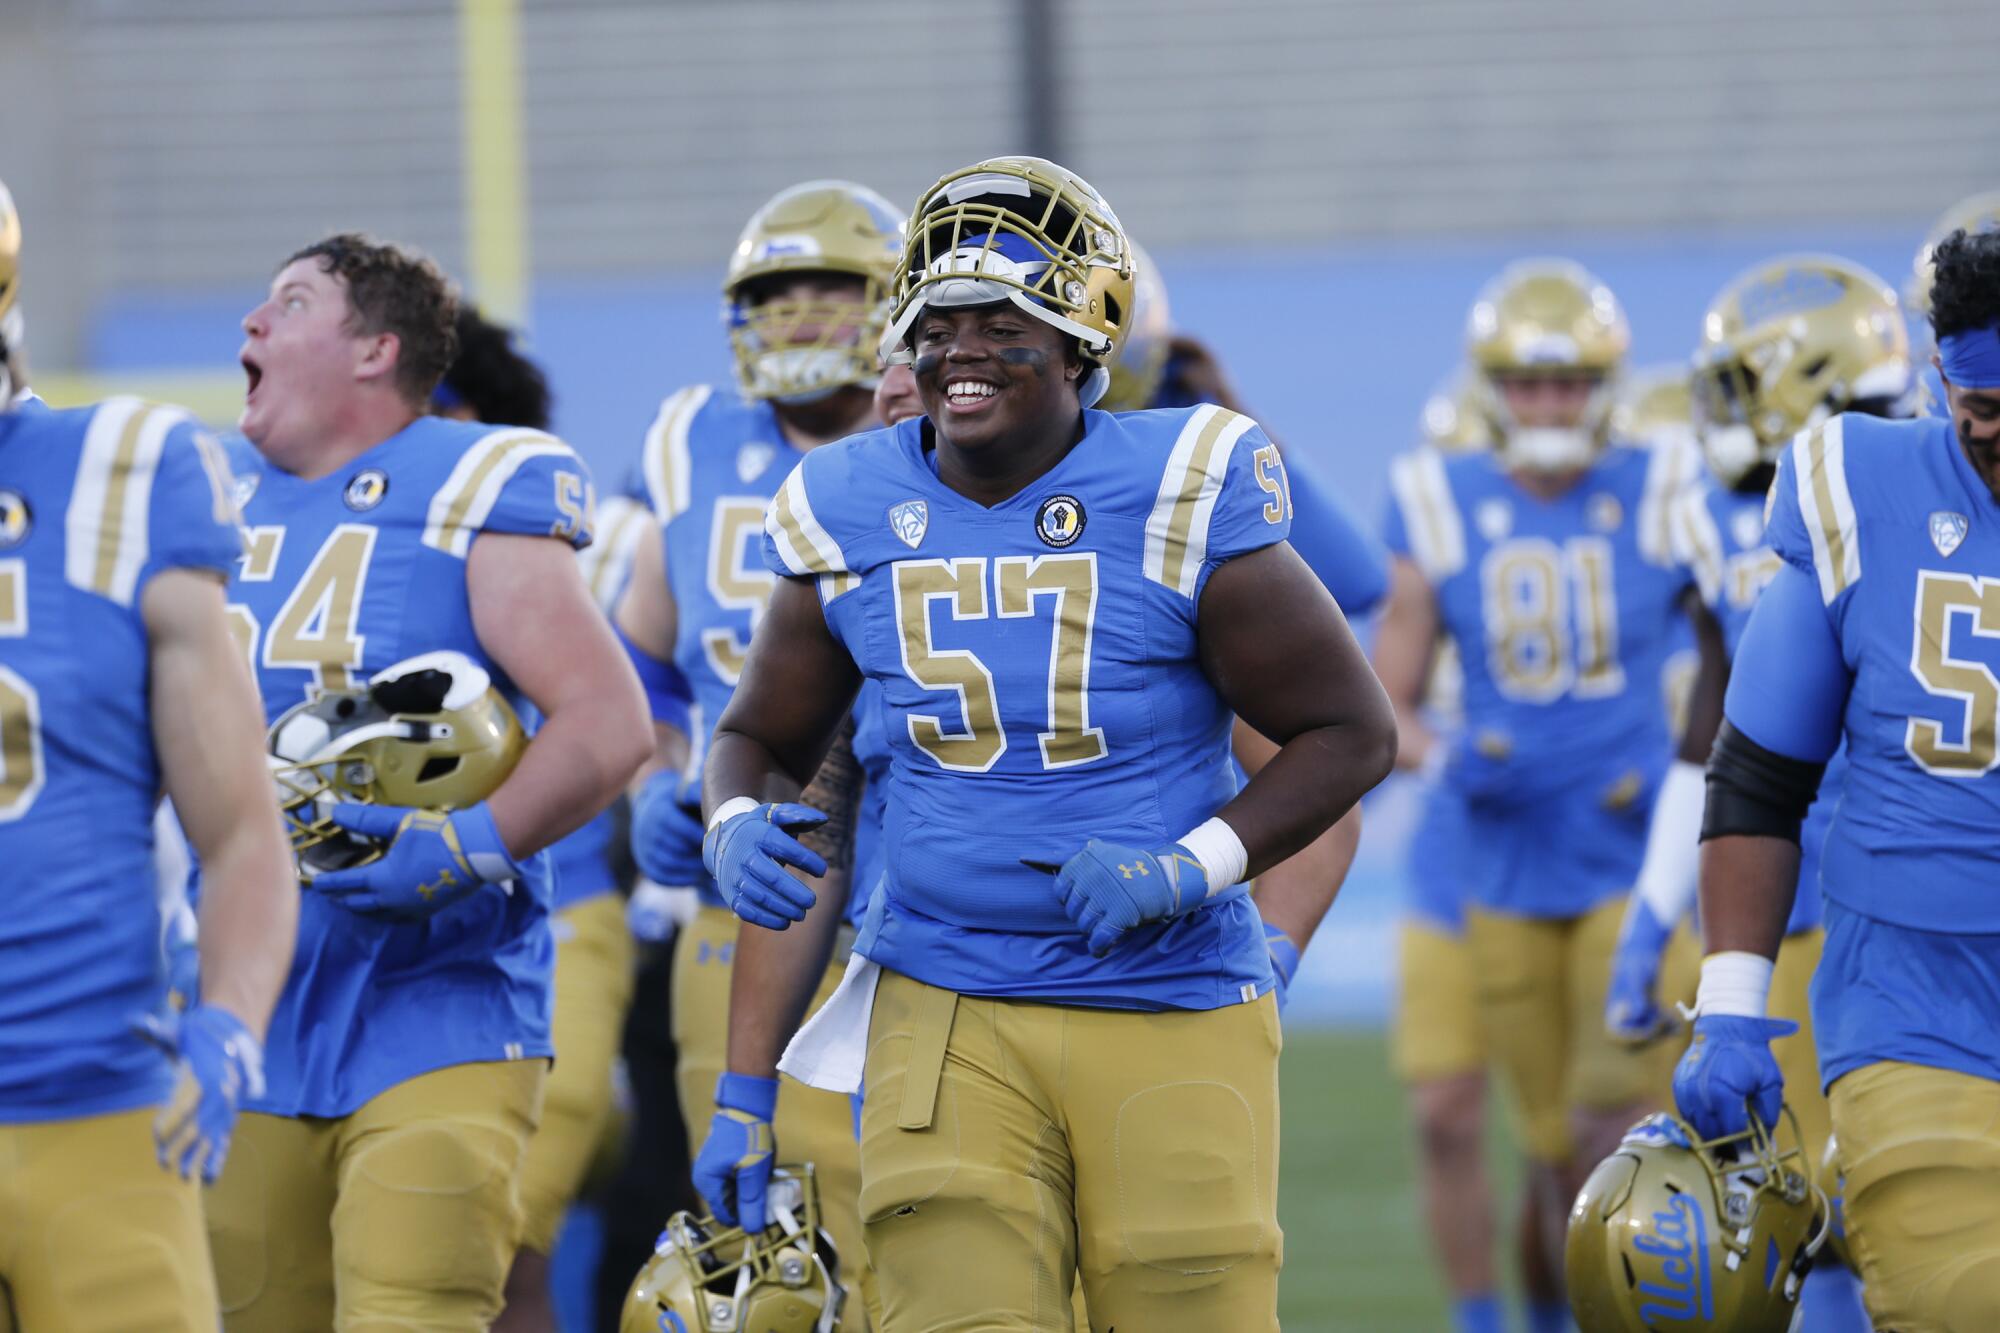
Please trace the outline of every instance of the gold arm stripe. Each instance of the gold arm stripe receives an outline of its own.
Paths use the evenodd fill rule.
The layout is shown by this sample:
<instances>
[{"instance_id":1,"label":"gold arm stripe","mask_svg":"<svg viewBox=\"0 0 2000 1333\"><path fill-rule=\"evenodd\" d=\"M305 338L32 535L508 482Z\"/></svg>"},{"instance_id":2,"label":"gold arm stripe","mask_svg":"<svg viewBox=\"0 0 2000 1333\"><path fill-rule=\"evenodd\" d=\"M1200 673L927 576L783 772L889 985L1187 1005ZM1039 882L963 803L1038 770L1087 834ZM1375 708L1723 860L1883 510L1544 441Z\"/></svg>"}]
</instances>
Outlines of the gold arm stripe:
<instances>
[{"instance_id":1,"label":"gold arm stripe","mask_svg":"<svg viewBox=\"0 0 2000 1333\"><path fill-rule=\"evenodd\" d=\"M1703 602L1712 607L1718 605L1722 597L1726 558L1719 529L1705 502L1705 491L1695 486L1681 492L1671 509L1676 557L1692 574Z\"/></svg>"},{"instance_id":2,"label":"gold arm stripe","mask_svg":"<svg viewBox=\"0 0 2000 1333\"><path fill-rule=\"evenodd\" d=\"M1796 486L1801 512L1812 546L1815 569L1824 603L1829 604L1862 576L1856 517L1844 472L1844 437L1842 420L1837 416L1802 433L1792 445Z\"/></svg>"},{"instance_id":3,"label":"gold arm stripe","mask_svg":"<svg viewBox=\"0 0 2000 1333\"><path fill-rule=\"evenodd\" d=\"M642 467L650 504L660 523L668 523L685 511L691 502L689 431L694 419L713 394L711 386L699 385L685 388L666 398L648 431L642 449Z\"/></svg>"},{"instance_id":4,"label":"gold arm stripe","mask_svg":"<svg viewBox=\"0 0 2000 1333\"><path fill-rule=\"evenodd\" d=\"M1443 456L1433 448L1423 447L1392 460L1390 471L1391 492L1401 512L1415 565L1434 584L1462 570L1466 561L1463 524L1447 478Z\"/></svg>"},{"instance_id":5,"label":"gold arm stripe","mask_svg":"<svg viewBox=\"0 0 2000 1333\"><path fill-rule=\"evenodd\" d=\"M1147 523L1144 562L1146 577L1192 598L1207 553L1209 528L1235 445L1256 424L1249 418L1213 405L1204 405L1187 420L1167 461L1159 491Z\"/></svg>"},{"instance_id":6,"label":"gold arm stripe","mask_svg":"<svg viewBox=\"0 0 2000 1333\"><path fill-rule=\"evenodd\" d=\"M1651 445L1640 509L1638 537L1641 554L1651 563L1665 566L1673 561L1674 507L1698 475L1696 446L1691 439L1670 433Z\"/></svg>"},{"instance_id":7,"label":"gold arm stripe","mask_svg":"<svg viewBox=\"0 0 2000 1333\"><path fill-rule=\"evenodd\" d=\"M811 508L802 466L796 467L774 497L767 512L765 531L773 540L789 573L795 576L834 576L821 581L822 598L829 601L859 585L859 578L848 569L844 551L818 521Z\"/></svg>"},{"instance_id":8,"label":"gold arm stripe","mask_svg":"<svg viewBox=\"0 0 2000 1333\"><path fill-rule=\"evenodd\" d=\"M613 600L620 592L632 566L637 546L652 519L652 513L645 504L626 496L610 496L599 505L598 539L577 555L592 598L609 613Z\"/></svg>"},{"instance_id":9,"label":"gold arm stripe","mask_svg":"<svg viewBox=\"0 0 2000 1333\"><path fill-rule=\"evenodd\" d=\"M425 545L465 559L473 539L490 514L505 486L525 463L539 456L574 458L570 448L552 436L533 430L500 430L482 437L466 450L430 503L422 541Z\"/></svg>"},{"instance_id":10,"label":"gold arm stripe","mask_svg":"<svg viewBox=\"0 0 2000 1333\"><path fill-rule=\"evenodd\" d=\"M124 397L107 401L92 414L65 519L65 578L73 586L101 595L121 606L131 606L150 547L150 491L169 432L188 419L184 413Z\"/></svg>"}]
</instances>

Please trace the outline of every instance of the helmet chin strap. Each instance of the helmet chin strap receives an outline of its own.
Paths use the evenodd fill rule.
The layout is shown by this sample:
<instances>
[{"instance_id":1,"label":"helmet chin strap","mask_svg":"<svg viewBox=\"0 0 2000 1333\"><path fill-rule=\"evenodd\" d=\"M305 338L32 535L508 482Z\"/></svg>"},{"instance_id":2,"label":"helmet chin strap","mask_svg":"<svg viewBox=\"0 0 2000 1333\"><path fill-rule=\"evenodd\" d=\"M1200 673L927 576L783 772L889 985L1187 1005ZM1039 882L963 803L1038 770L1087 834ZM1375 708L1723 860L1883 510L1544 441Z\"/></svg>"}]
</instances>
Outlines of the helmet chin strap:
<instances>
[{"instance_id":1,"label":"helmet chin strap","mask_svg":"<svg viewBox=\"0 0 2000 1333\"><path fill-rule=\"evenodd\" d=\"M1587 466L1596 452L1595 433L1580 427L1517 427L1508 432L1504 444L1503 453L1508 465L1535 472L1560 472Z\"/></svg>"}]
</instances>

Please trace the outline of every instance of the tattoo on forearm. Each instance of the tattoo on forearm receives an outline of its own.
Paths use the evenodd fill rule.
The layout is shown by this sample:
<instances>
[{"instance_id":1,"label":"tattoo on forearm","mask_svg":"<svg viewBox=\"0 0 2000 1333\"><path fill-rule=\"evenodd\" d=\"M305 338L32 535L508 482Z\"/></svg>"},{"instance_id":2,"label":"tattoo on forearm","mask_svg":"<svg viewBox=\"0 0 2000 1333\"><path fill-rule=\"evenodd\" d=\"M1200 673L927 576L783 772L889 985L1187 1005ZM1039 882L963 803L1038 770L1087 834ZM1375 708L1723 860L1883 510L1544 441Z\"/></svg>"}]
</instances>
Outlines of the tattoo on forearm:
<instances>
[{"instance_id":1,"label":"tattoo on forearm","mask_svg":"<svg viewBox=\"0 0 2000 1333\"><path fill-rule=\"evenodd\" d=\"M827 823L802 835L801 842L825 857L831 870L851 869L854 837L864 773L851 748L854 728L851 714L843 723L817 773L801 794L800 801L827 814Z\"/></svg>"}]
</instances>

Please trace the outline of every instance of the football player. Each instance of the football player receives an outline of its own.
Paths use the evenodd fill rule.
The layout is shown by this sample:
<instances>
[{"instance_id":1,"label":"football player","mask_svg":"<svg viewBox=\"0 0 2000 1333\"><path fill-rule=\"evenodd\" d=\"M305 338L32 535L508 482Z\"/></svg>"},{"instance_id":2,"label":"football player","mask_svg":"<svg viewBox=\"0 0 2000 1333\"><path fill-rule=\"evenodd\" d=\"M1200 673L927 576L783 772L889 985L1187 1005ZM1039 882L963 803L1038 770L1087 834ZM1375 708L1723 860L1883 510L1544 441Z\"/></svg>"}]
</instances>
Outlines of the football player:
<instances>
[{"instance_id":1,"label":"football player","mask_svg":"<svg viewBox=\"0 0 2000 1333\"><path fill-rule=\"evenodd\" d=\"M91 408L58 412L0 382L0 858L7 866L0 903L0 1325L9 1307L27 1330L141 1328L207 1333L218 1325L217 1297L198 1190L224 1166L241 1103L261 1092L261 1042L290 957L297 914L283 832L266 772L256 689L231 639L222 586L242 547L222 447L179 410L120 397ZM201 992L185 1010L170 1009L153 862L155 806L165 788L208 872L201 921ZM0 328L8 328L19 285L20 220L0 185ZM18 324L0 358L17 372Z\"/></svg>"},{"instance_id":2,"label":"football player","mask_svg":"<svg viewBox=\"0 0 2000 1333\"><path fill-rule=\"evenodd\" d=\"M1692 1045L1675 1074L1679 1107L1704 1138L1776 1119L1785 1080L1769 1045L1792 1027L1768 1016L1774 968L1797 886L1801 821L1819 786L1822 767L1844 739L1848 769L1820 854L1826 942L1811 992L1820 1077L1828 1091L1849 1239L1875 1325L1913 1333L2000 1327L2000 915L1995 908L1991 830L2000 805L1993 639L2000 625L1986 592L2000 584L2000 234L1951 234L1936 246L1930 315L1950 418L1895 422L1844 414L1804 431L1782 455L1765 534L1781 561L1754 609L1737 652L1708 775L1700 882L1704 957Z\"/></svg>"},{"instance_id":3,"label":"football player","mask_svg":"<svg viewBox=\"0 0 2000 1333\"><path fill-rule=\"evenodd\" d=\"M2000 191L1986 191L1964 198L1945 211L1930 228L1914 257L1911 275L1904 288L1904 305L1914 328L1912 340L1919 358L1920 410L1941 417L1946 415L1944 387L1930 356L1935 351L1928 319L1934 275L1933 254L1937 243L1956 230L1972 232L2000 230Z\"/></svg>"},{"instance_id":4,"label":"football player","mask_svg":"<svg viewBox=\"0 0 2000 1333\"><path fill-rule=\"evenodd\" d=\"M1674 642L1686 577L1672 562L1667 523L1671 497L1696 468L1683 447L1634 448L1608 439L1607 417L1629 337L1613 293L1576 264L1542 259L1511 265L1481 293L1468 318L1468 352L1479 374L1473 384L1495 440L1492 450L1451 458L1423 450L1392 463L1387 543L1397 556L1391 601L1376 641L1376 666L1398 710L1404 766L1433 769L1465 806L1465 840L1482 854L1464 859L1467 934L1488 1050L1519 1110L1538 1240L1547 1256L1559 1253L1563 1215L1585 1169L1607 1153L1665 1075L1663 1059L1619 1049L1604 1031L1598 1002L1623 905L1643 853L1646 812L1669 746L1657 685ZM1442 759L1419 711L1439 639L1455 645L1464 673L1464 726ZM1530 1291L1536 1328L1567 1319L1553 1271Z\"/></svg>"},{"instance_id":5,"label":"football player","mask_svg":"<svg viewBox=\"0 0 2000 1333\"><path fill-rule=\"evenodd\" d=\"M785 926L794 961L733 995L729 1070L745 1094L719 1114L703 1154L730 1169L702 1180L708 1198L761 1223L779 1052L805 1012L840 915L785 870L821 864L789 834L822 816L785 799L811 778L864 677L881 686L892 753L886 864L841 990L798 1035L787 1067L816 1084L863 1092L862 1211L888 1329L1070 1327L1070 1286L1079 1272L1093 1324L1154 1330L1276 1328L1277 1022L1268 945L1242 885L1324 833L1392 764L1394 720L1336 605L1284 541L1290 518L1282 461L1254 422L1215 406L1119 415L1084 410L1100 398L1131 301L1132 265L1119 222L1087 182L1040 158L996 158L946 175L914 211L884 352L912 360L927 416L810 454L771 503L765 559L782 574L705 767L706 857L738 912ZM1232 712L1281 747L1239 794L1228 756Z\"/></svg>"},{"instance_id":6,"label":"football player","mask_svg":"<svg viewBox=\"0 0 2000 1333\"><path fill-rule=\"evenodd\" d=\"M682 1116L695 1150L717 1110L743 1098L725 1061L738 922L700 864L699 772L713 726L735 691L752 633L780 580L762 566L759 548L766 505L809 451L875 424L872 400L879 338L900 243L901 218L875 191L844 181L814 181L785 189L755 212L738 241L724 280L725 314L736 370L735 390L695 385L667 398L645 442L645 472L657 526L645 538L616 618L640 671L666 688L693 687L692 721L662 716L658 752L635 793L632 844L640 869L656 883L697 885L703 906L676 939L672 1005ZM848 1100L788 1080L775 1110L790 1151L814 1164L827 1223L849 1281L866 1274L857 1205L858 1157ZM851 859L851 798L842 836L829 832L823 849L842 875ZM859 784L859 773L843 760L828 771L827 782ZM844 1317L860 1328L866 1289ZM839 970L822 966L823 992L830 994Z\"/></svg>"},{"instance_id":7,"label":"football player","mask_svg":"<svg viewBox=\"0 0 2000 1333\"><path fill-rule=\"evenodd\" d=\"M633 986L635 952L610 851L618 819L609 809L549 848L554 874L551 928L556 940L552 1042L558 1057L545 1084L541 1119L518 1177L525 1224L506 1287L506 1309L495 1328L503 1333L554 1332L557 1326L548 1286L548 1262L564 1212L575 1197L611 1120L613 1064ZM456 318L457 355L432 395L433 411L450 419L547 431L551 423L551 395L541 368L514 347L514 334L463 303ZM595 541L578 556L594 600L607 609L629 570L632 550L647 521L643 503L613 495L598 506Z\"/></svg>"},{"instance_id":8,"label":"football player","mask_svg":"<svg viewBox=\"0 0 2000 1333\"><path fill-rule=\"evenodd\" d=\"M645 700L571 553L592 539L589 475L568 447L546 433L428 416L433 391L455 355L454 296L429 259L357 235L330 236L288 258L243 326L248 393L241 428L255 450L242 477L250 549L231 585L232 613L262 685L276 753L297 763L294 840L304 884L299 953L272 1024L267 1085L242 1127L246 1147L209 1197L209 1225L230 1330L378 1327L485 1328L497 1317L521 1222L518 1179L540 1111L550 1044L552 870L543 850L608 806L645 756ZM531 704L542 722L521 749L514 702ZM424 793L418 809L369 802L389 790Z\"/></svg>"}]
</instances>

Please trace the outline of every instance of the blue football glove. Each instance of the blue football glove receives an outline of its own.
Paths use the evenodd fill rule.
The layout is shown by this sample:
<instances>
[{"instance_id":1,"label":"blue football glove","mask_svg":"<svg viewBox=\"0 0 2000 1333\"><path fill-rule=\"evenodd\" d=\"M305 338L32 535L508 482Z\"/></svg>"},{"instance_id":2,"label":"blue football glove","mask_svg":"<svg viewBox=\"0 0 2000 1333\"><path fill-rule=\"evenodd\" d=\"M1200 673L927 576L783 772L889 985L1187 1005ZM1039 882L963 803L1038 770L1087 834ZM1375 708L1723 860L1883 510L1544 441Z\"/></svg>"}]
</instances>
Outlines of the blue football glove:
<instances>
[{"instance_id":1,"label":"blue football glove","mask_svg":"<svg viewBox=\"0 0 2000 1333\"><path fill-rule=\"evenodd\" d=\"M1646 1043L1672 1030L1674 1023L1655 1001L1662 956L1672 935L1672 927L1658 918L1642 899L1634 895L1629 902L1613 958L1605 1006L1605 1026L1613 1038L1630 1043Z\"/></svg>"},{"instance_id":2,"label":"blue football glove","mask_svg":"<svg viewBox=\"0 0 2000 1333\"><path fill-rule=\"evenodd\" d=\"M1066 914L1086 935L1091 954L1104 957L1125 933L1141 925L1172 919L1192 912L1233 886L1209 886L1204 868L1181 843L1151 851L1092 838L1056 871L1056 888Z\"/></svg>"},{"instance_id":3,"label":"blue football glove","mask_svg":"<svg viewBox=\"0 0 2000 1333\"><path fill-rule=\"evenodd\" d=\"M716 880L723 898L744 922L782 931L792 922L802 921L816 898L812 890L785 869L789 865L815 877L827 873L826 861L791 835L825 824L826 814L797 803L765 804L731 817L708 831L703 844L703 862Z\"/></svg>"},{"instance_id":4,"label":"blue football glove","mask_svg":"<svg viewBox=\"0 0 2000 1333\"><path fill-rule=\"evenodd\" d=\"M382 857L366 865L318 874L308 887L362 916L398 921L425 920L472 894L484 884L518 878L523 872L503 844L486 803L453 812L343 802L333 807L330 817L338 826L366 837L390 841Z\"/></svg>"},{"instance_id":5,"label":"blue football glove","mask_svg":"<svg viewBox=\"0 0 2000 1333\"><path fill-rule=\"evenodd\" d=\"M214 1183L224 1166L241 1099L263 1095L262 1047L241 1022L224 1008L199 1004L178 1015L149 1015L140 1022L141 1033L175 1058L178 1065L178 1082L170 1099L154 1119L157 1154L161 1165L188 1179L198 1174L203 1183Z\"/></svg>"},{"instance_id":6,"label":"blue football glove","mask_svg":"<svg viewBox=\"0 0 2000 1333\"><path fill-rule=\"evenodd\" d=\"M699 784L690 787L677 772L664 769L649 776L633 802L629 842L636 865L645 878L662 885L694 885L704 877L702 848L704 831L700 811Z\"/></svg>"},{"instance_id":7,"label":"blue football glove","mask_svg":"<svg viewBox=\"0 0 2000 1333\"><path fill-rule=\"evenodd\" d=\"M1288 996L1288 990L1301 958L1301 952L1282 927L1266 922L1263 927L1271 964L1276 983L1274 992L1279 1013L1282 1015Z\"/></svg>"},{"instance_id":8,"label":"blue football glove","mask_svg":"<svg viewBox=\"0 0 2000 1333\"><path fill-rule=\"evenodd\" d=\"M692 1182L713 1215L726 1225L740 1225L748 1232L761 1231L766 1224L766 1198L775 1148L771 1124L778 1096L779 1080L724 1072L717 1081L716 1110L710 1128L692 1168Z\"/></svg>"},{"instance_id":9,"label":"blue football glove","mask_svg":"<svg viewBox=\"0 0 2000 1333\"><path fill-rule=\"evenodd\" d=\"M1776 1127L1782 1102L1782 1074L1768 1043L1798 1031L1797 1024L1787 1020L1713 1014L1698 1016L1693 1027L1693 1042L1674 1072L1673 1091L1680 1113L1704 1140L1742 1132L1748 1127L1748 1114L1754 1114L1765 1127Z\"/></svg>"}]
</instances>

